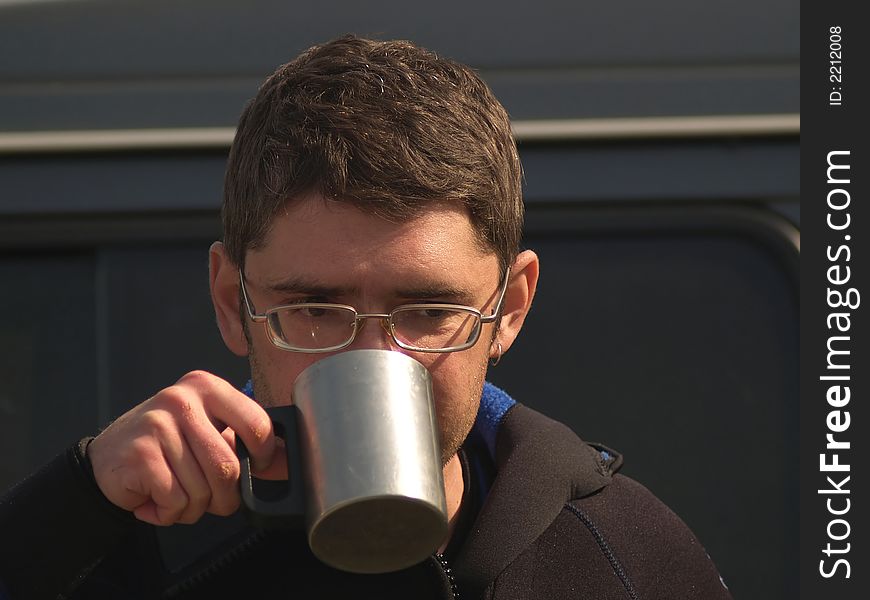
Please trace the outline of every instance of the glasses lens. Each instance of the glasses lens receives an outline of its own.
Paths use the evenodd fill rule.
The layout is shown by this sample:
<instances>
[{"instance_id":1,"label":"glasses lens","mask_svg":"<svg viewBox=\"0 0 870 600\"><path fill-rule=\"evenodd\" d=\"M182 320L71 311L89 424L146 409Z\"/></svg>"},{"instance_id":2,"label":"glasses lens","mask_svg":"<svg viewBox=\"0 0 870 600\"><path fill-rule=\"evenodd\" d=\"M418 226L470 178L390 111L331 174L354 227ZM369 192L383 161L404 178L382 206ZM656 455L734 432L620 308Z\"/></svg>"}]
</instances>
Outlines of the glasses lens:
<instances>
[{"instance_id":1,"label":"glasses lens","mask_svg":"<svg viewBox=\"0 0 870 600\"><path fill-rule=\"evenodd\" d=\"M471 309L467 309L437 305L412 305L395 310L392 314L393 333L399 342L408 347L426 350L441 350L468 347L476 341L480 330L480 315Z\"/></svg>"},{"instance_id":2,"label":"glasses lens","mask_svg":"<svg viewBox=\"0 0 870 600\"><path fill-rule=\"evenodd\" d=\"M355 314L353 310L341 307L312 304L301 304L293 307L284 307L268 314L270 328L277 339L290 347L301 350L319 350L343 345L352 338L355 324Z\"/></svg>"}]
</instances>

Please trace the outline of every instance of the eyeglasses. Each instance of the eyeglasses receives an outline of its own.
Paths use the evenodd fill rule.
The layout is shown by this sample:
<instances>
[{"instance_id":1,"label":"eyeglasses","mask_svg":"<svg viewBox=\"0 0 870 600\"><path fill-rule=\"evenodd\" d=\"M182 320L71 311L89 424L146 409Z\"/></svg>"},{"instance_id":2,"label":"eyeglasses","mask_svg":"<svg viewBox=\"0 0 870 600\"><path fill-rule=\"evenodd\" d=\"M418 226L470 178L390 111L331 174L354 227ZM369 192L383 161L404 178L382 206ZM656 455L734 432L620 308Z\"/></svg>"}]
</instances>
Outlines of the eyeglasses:
<instances>
[{"instance_id":1,"label":"eyeglasses","mask_svg":"<svg viewBox=\"0 0 870 600\"><path fill-rule=\"evenodd\" d=\"M501 285L496 305L490 315L484 315L476 308L456 304L434 303L407 304L397 307L389 313L358 313L353 306L328 303L303 303L273 307L257 315L246 291L244 272L239 269L240 289L251 321L265 323L270 340L276 347L292 352L323 353L336 351L348 346L353 342L365 319L378 319L381 325L399 347L411 351L437 353L460 351L472 347L479 338L483 324L494 322L500 313L510 273L508 268Z\"/></svg>"}]
</instances>

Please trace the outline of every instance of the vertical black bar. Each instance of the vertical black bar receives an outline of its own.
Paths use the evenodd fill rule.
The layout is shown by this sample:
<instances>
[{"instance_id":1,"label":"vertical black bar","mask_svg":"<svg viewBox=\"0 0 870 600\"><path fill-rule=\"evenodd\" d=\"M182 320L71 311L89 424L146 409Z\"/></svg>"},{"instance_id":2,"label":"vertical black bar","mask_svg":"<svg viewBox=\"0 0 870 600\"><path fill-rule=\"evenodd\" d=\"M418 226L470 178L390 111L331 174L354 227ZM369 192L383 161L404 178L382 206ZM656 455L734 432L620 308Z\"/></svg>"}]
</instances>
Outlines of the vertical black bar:
<instances>
[{"instance_id":1,"label":"vertical black bar","mask_svg":"<svg viewBox=\"0 0 870 600\"><path fill-rule=\"evenodd\" d=\"M862 294L870 293L866 278L870 263L866 244L870 233L867 187L870 174L866 140L868 115L867 76L870 58L867 41L870 25L858 15L861 3L810 1L802 3L801 28L801 219L802 241L801 289L801 545L800 560L801 598L848 600L867 597L870 535L866 530L867 496L859 491L868 489L866 462L858 457L867 455L867 406L870 376L867 346L870 335Z\"/></svg>"}]
</instances>

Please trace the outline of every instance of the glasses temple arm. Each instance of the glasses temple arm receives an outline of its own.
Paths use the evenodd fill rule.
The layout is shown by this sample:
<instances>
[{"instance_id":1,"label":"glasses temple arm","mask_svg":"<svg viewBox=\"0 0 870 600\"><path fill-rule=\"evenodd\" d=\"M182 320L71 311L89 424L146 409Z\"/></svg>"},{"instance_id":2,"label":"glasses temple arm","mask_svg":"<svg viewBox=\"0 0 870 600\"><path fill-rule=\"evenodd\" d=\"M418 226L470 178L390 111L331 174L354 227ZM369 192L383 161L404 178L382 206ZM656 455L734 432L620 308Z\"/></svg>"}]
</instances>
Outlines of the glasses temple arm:
<instances>
[{"instance_id":1,"label":"glasses temple arm","mask_svg":"<svg viewBox=\"0 0 870 600\"><path fill-rule=\"evenodd\" d=\"M506 291L510 277L510 267L508 267L503 280L499 294L499 299L491 314L486 316L481 316L481 323L490 323L496 320L500 314L503 304L504 298L506 294Z\"/></svg>"},{"instance_id":2,"label":"glasses temple arm","mask_svg":"<svg viewBox=\"0 0 870 600\"><path fill-rule=\"evenodd\" d=\"M248 296L245 284L243 271L240 267L239 272L240 289L243 301L246 307L247 312L250 319L255 322L261 322L267 319L266 315L260 315L256 314Z\"/></svg>"}]
</instances>

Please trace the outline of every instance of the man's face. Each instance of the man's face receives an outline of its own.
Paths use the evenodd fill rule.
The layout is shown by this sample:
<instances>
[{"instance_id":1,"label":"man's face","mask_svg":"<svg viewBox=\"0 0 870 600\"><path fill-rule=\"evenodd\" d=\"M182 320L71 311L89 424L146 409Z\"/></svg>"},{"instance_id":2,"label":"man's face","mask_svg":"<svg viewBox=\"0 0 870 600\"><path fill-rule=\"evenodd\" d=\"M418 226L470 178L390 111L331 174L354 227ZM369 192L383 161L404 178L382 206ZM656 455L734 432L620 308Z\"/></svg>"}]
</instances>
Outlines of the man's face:
<instances>
[{"instance_id":1,"label":"man's face","mask_svg":"<svg viewBox=\"0 0 870 600\"><path fill-rule=\"evenodd\" d=\"M349 304L362 313L387 313L403 303L438 302L470 305L489 315L497 301L500 280L497 255L481 248L464 208L446 203L436 203L408 222L395 223L364 213L349 204L324 201L319 195L295 201L277 216L262 248L247 252L245 270L247 291L256 310L261 313L270 307L304 301ZM352 344L341 351L369 348L402 351L425 365L432 376L442 447L442 460L446 463L458 449L474 422L485 375L494 324L485 325L476 346L453 353L421 353L400 349L376 320L366 320ZM332 354L308 354L279 350L269 340L264 324L249 322L250 340L249 354L256 397L263 406L290 404L292 384L307 366Z\"/></svg>"}]
</instances>

